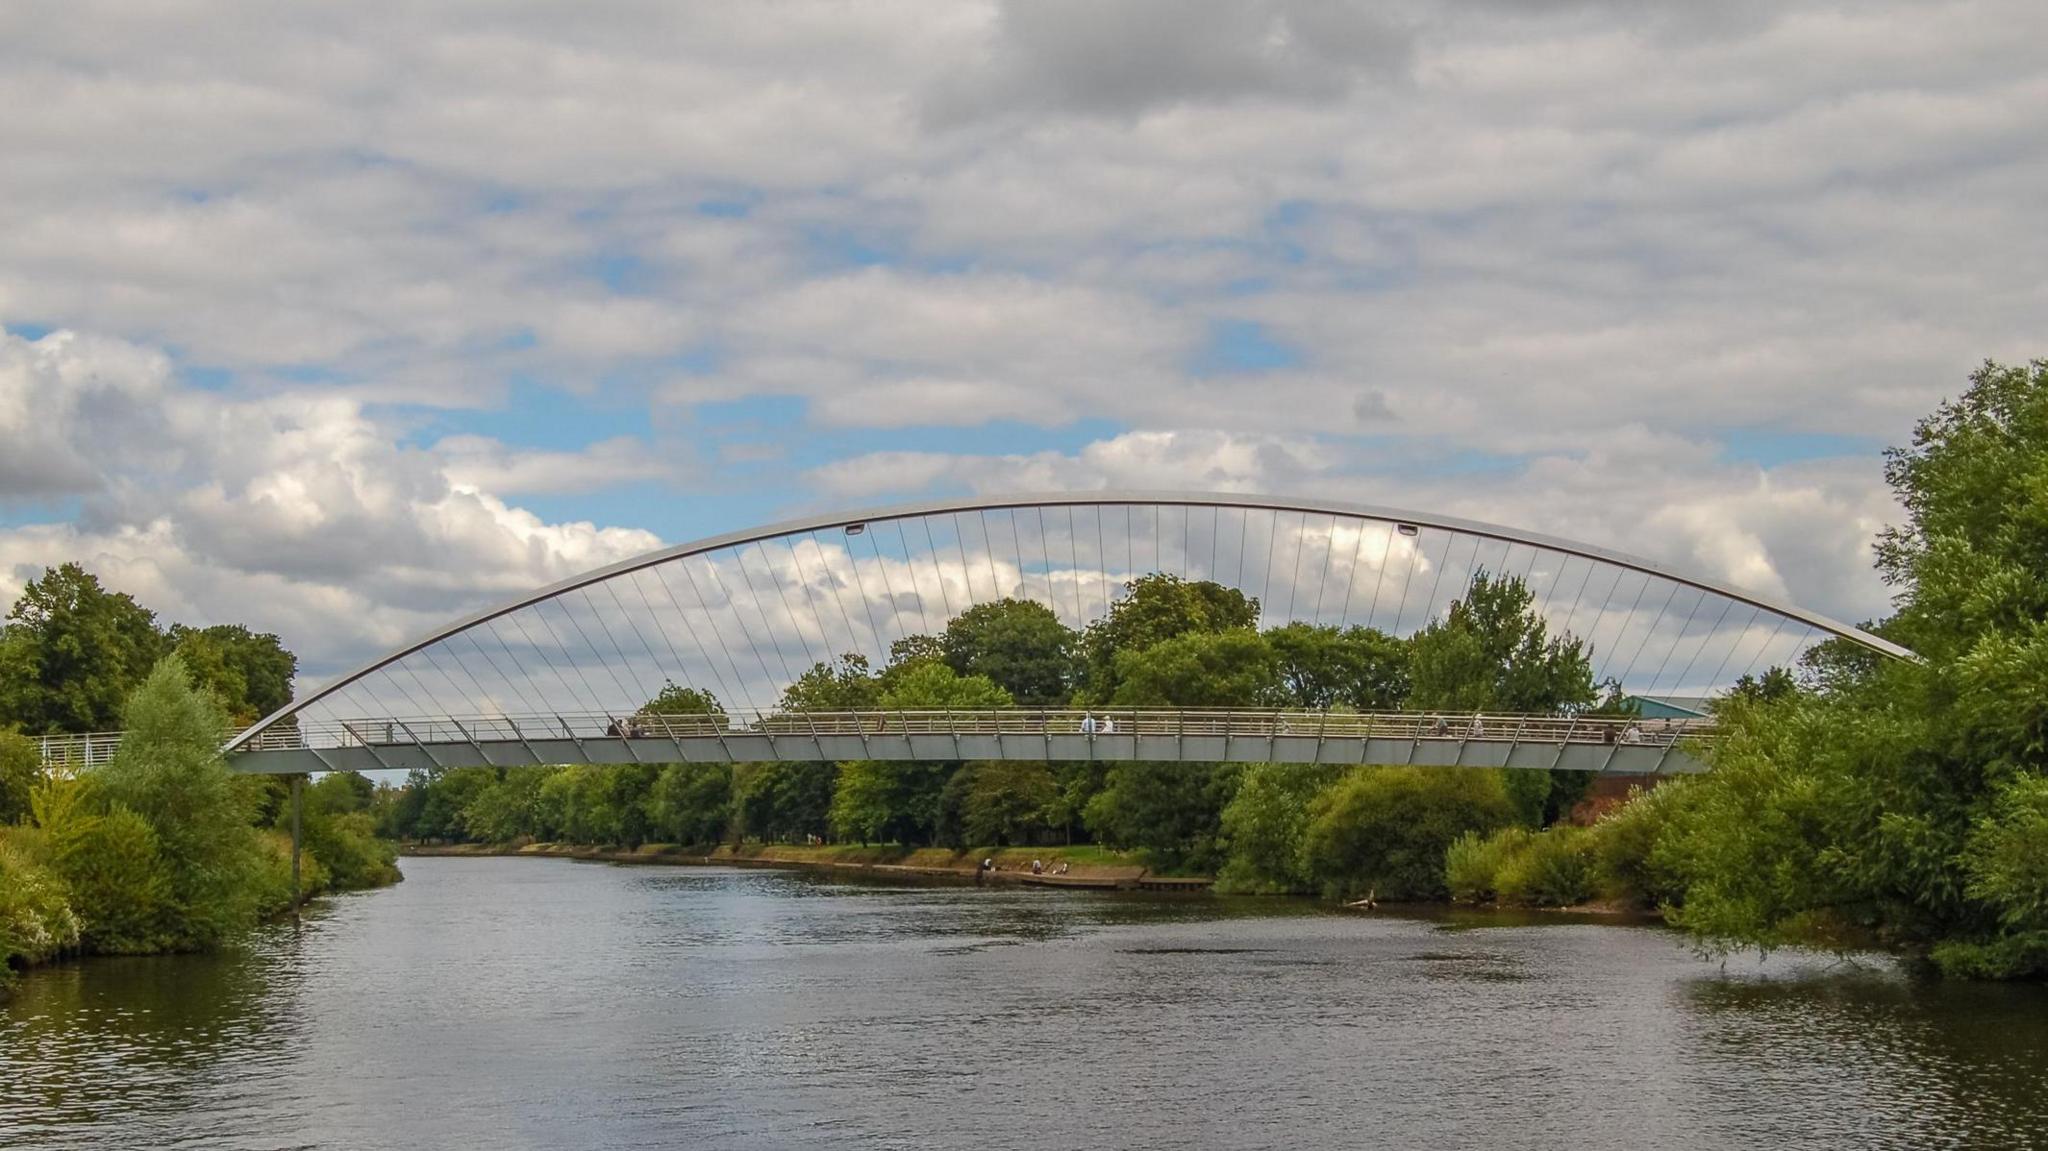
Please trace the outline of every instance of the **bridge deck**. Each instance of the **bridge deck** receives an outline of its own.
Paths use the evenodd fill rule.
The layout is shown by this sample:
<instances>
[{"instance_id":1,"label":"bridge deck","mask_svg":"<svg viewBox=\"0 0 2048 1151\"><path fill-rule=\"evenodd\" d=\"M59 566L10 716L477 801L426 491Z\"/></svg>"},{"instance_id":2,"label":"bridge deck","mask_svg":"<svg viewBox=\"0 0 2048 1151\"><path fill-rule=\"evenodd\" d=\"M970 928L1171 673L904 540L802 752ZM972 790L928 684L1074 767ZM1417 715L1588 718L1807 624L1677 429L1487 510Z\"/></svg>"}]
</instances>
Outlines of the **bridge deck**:
<instances>
[{"instance_id":1,"label":"bridge deck","mask_svg":"<svg viewBox=\"0 0 2048 1151\"><path fill-rule=\"evenodd\" d=\"M1587 770L1616 774L1691 773L1706 768L1688 749L1711 736L1711 722L1543 716L1211 710L1010 710L790 713L713 716L636 716L572 715L362 719L268 729L229 759L238 772L269 773L591 763L740 762L852 760L965 760L1360 763ZM44 756L52 763L87 767L112 755L119 733L46 738Z\"/></svg>"}]
</instances>

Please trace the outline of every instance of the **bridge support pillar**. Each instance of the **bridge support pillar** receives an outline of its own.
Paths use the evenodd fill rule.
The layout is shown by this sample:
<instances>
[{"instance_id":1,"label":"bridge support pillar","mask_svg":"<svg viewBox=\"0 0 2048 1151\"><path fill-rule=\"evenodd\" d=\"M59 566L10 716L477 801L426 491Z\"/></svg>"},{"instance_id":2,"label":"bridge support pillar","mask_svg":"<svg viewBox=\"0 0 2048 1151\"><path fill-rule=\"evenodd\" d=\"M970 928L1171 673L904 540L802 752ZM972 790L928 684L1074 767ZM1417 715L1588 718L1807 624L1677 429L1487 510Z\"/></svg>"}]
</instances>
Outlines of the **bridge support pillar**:
<instances>
[{"instance_id":1,"label":"bridge support pillar","mask_svg":"<svg viewBox=\"0 0 2048 1151\"><path fill-rule=\"evenodd\" d=\"M294 774L291 779L292 832L291 849L291 874L292 892L291 905L296 918L301 901L301 827L303 774Z\"/></svg>"}]
</instances>

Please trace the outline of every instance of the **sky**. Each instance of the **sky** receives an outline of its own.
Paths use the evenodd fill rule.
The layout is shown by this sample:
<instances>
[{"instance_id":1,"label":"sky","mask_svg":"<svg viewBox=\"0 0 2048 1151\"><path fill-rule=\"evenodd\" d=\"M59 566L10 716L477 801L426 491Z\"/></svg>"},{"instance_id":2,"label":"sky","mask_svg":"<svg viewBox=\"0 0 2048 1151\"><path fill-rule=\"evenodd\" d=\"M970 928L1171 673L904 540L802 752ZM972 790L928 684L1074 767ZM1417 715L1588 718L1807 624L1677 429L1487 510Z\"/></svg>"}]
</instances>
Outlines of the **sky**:
<instances>
[{"instance_id":1,"label":"sky","mask_svg":"<svg viewBox=\"0 0 2048 1151\"><path fill-rule=\"evenodd\" d=\"M281 634L314 681L481 605L662 545L802 514L943 495L1108 487L1281 493L1426 509L1606 545L1854 621L1883 615L1889 594L1869 568L1874 532L1898 518L1880 455L1982 362L2044 355L2048 197L2048 7L2035 0L1839 4L1464 0L1434 3L927 2L282 4L14 0L0 10L0 431L0 603L47 566L75 559L173 621L245 623Z\"/></svg>"}]
</instances>

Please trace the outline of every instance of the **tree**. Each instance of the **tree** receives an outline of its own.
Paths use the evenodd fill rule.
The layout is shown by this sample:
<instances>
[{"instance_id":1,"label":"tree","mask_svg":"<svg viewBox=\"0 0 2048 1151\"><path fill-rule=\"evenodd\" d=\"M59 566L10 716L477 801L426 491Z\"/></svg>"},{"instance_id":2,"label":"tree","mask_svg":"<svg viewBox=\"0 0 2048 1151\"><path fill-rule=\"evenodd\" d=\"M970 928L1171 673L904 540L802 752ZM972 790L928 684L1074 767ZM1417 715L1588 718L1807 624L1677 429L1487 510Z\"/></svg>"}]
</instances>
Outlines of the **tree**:
<instances>
[{"instance_id":1,"label":"tree","mask_svg":"<svg viewBox=\"0 0 2048 1151\"><path fill-rule=\"evenodd\" d=\"M1218 887L1229 891L1263 893L1305 892L1313 889L1304 850L1310 807L1316 796L1337 780L1344 769L1331 765L1295 764L1255 764L1246 766L1236 792L1221 814L1221 830L1229 846L1228 859L1218 878Z\"/></svg>"},{"instance_id":2,"label":"tree","mask_svg":"<svg viewBox=\"0 0 2048 1151\"><path fill-rule=\"evenodd\" d=\"M126 808L142 818L153 832L165 872L165 890L157 936L171 947L210 947L255 918L261 900L263 857L253 826L248 792L237 786L219 751L225 718L215 698L192 687L181 660L173 654L162 659L127 701L123 715L126 733L112 760L96 772L96 784L110 808Z\"/></svg>"},{"instance_id":3,"label":"tree","mask_svg":"<svg viewBox=\"0 0 2048 1151\"><path fill-rule=\"evenodd\" d=\"M1328 894L1339 896L1368 892L1390 899L1443 899L1449 894L1443 864L1448 846L1468 832L1488 832L1508 823L1513 813L1499 772L1466 768L1360 768L1311 802L1303 849L1307 872Z\"/></svg>"},{"instance_id":4,"label":"tree","mask_svg":"<svg viewBox=\"0 0 2048 1151\"><path fill-rule=\"evenodd\" d=\"M1797 690L1797 684L1789 669L1773 665L1760 678L1746 673L1742 675L1728 693L1726 698L1745 700L1754 703L1770 703L1787 697Z\"/></svg>"},{"instance_id":5,"label":"tree","mask_svg":"<svg viewBox=\"0 0 2048 1151\"><path fill-rule=\"evenodd\" d=\"M28 813L31 791L43 777L41 753L37 742L14 731L0 728L0 827L17 822Z\"/></svg>"},{"instance_id":6,"label":"tree","mask_svg":"<svg viewBox=\"0 0 2048 1151\"><path fill-rule=\"evenodd\" d=\"M33 733L80 732L117 729L126 697L148 674L164 647L152 614L126 594L109 592L77 563L66 563L29 582L10 612L4 633L0 633L0 715Z\"/></svg>"},{"instance_id":7,"label":"tree","mask_svg":"<svg viewBox=\"0 0 2048 1151\"><path fill-rule=\"evenodd\" d=\"M1255 628L1259 617L1259 600L1212 581L1191 581L1172 574L1156 573L1126 582L1124 596L1111 605L1106 617L1091 624L1080 640L1085 663L1086 701L1099 703L1111 699L1119 683L1116 661L1120 653L1141 651L1159 642L1191 632L1217 632Z\"/></svg>"},{"instance_id":8,"label":"tree","mask_svg":"<svg viewBox=\"0 0 2048 1151\"><path fill-rule=\"evenodd\" d=\"M865 657L857 653L847 653L834 663L819 662L801 674L784 692L781 702L782 710L796 712L840 712L873 710L878 702L882 690Z\"/></svg>"},{"instance_id":9,"label":"tree","mask_svg":"<svg viewBox=\"0 0 2048 1151\"><path fill-rule=\"evenodd\" d=\"M461 811L461 820L467 839L485 843L506 843L525 838L538 838L547 832L542 816L541 794L543 786L556 769L547 767L506 768L501 778L471 796Z\"/></svg>"},{"instance_id":10,"label":"tree","mask_svg":"<svg viewBox=\"0 0 2048 1151\"><path fill-rule=\"evenodd\" d=\"M1190 632L1160 641L1140 650L1119 652L1115 660L1117 687L1108 702L1121 707L1261 707L1278 704L1284 698L1275 653L1264 637L1248 628L1219 632Z\"/></svg>"},{"instance_id":11,"label":"tree","mask_svg":"<svg viewBox=\"0 0 2048 1151\"><path fill-rule=\"evenodd\" d=\"M1145 849L1159 867L1207 870L1220 863L1220 814L1233 796L1241 769L1239 765L1135 761L1119 763L1110 769L1101 790L1089 801L1084 814L1088 825L1102 841L1115 847Z\"/></svg>"},{"instance_id":12,"label":"tree","mask_svg":"<svg viewBox=\"0 0 2048 1151\"><path fill-rule=\"evenodd\" d=\"M1408 642L1373 629L1355 626L1347 629L1296 622L1263 633L1273 650L1288 704L1319 711L1342 705L1365 711L1386 711L1400 709L1408 693Z\"/></svg>"},{"instance_id":13,"label":"tree","mask_svg":"<svg viewBox=\"0 0 2048 1151\"><path fill-rule=\"evenodd\" d=\"M887 710L991 710L1011 707L1015 702L1007 691L984 675L960 675L946 664L938 662L920 662L899 677L878 700L880 707Z\"/></svg>"},{"instance_id":14,"label":"tree","mask_svg":"<svg viewBox=\"0 0 2048 1151\"><path fill-rule=\"evenodd\" d=\"M273 633L255 633L243 625L223 624L198 629L174 624L167 635L170 645L184 656L196 681L220 691L223 685L233 689L233 695L222 694L222 702L238 725L244 726L289 704L298 660ZM202 672L198 660L207 660L209 670Z\"/></svg>"},{"instance_id":15,"label":"tree","mask_svg":"<svg viewBox=\"0 0 2048 1151\"><path fill-rule=\"evenodd\" d=\"M2048 429L2048 360L2022 366L1982 365L1965 392L1918 423L1911 446L1887 451L1886 476L1907 516L1879 536L1877 570L1895 590L1896 612L1876 630L1918 652L1919 662L1846 657L1832 644L1806 665L1813 689L1724 702L1709 757L1715 770L1695 780L1658 841L1657 852L1680 878L1684 893L1677 920L1709 949L1806 945L1846 948L1874 938L1955 976L2016 978L2048 974L2048 870L2037 866L2044 845L2040 782L2048 769Z\"/></svg>"},{"instance_id":16,"label":"tree","mask_svg":"<svg viewBox=\"0 0 2048 1151\"><path fill-rule=\"evenodd\" d=\"M707 763L678 763L665 766L649 792L647 803L649 814L657 834L670 842L685 844L710 844L718 842L724 837L731 822L732 772L728 765Z\"/></svg>"},{"instance_id":17,"label":"tree","mask_svg":"<svg viewBox=\"0 0 2048 1151\"><path fill-rule=\"evenodd\" d=\"M1412 685L1409 705L1421 710L1486 711L1550 713L1591 704L1598 698L1584 642L1568 636L1549 638L1544 620L1532 609L1533 595L1520 578L1477 572L1466 595L1414 636L1411 642Z\"/></svg>"},{"instance_id":18,"label":"tree","mask_svg":"<svg viewBox=\"0 0 2048 1151\"><path fill-rule=\"evenodd\" d=\"M1039 707L1063 705L1071 694L1076 675L1075 652L1079 636L1061 622L1053 611L1038 602L1008 598L973 606L949 622L940 643L944 661L962 676L982 675L1004 688L1020 705Z\"/></svg>"},{"instance_id":19,"label":"tree","mask_svg":"<svg viewBox=\"0 0 2048 1151\"><path fill-rule=\"evenodd\" d=\"M1048 813L1058 797L1058 785L1046 764L1027 761L994 761L975 765L962 803L962 822L966 840L973 844L1011 845L1036 841L1048 828Z\"/></svg>"},{"instance_id":20,"label":"tree","mask_svg":"<svg viewBox=\"0 0 2048 1151\"><path fill-rule=\"evenodd\" d=\"M800 762L773 762L738 765L734 777L734 806L738 834L770 841L794 841L809 836L823 837L830 831L830 818L837 771L832 763Z\"/></svg>"},{"instance_id":21,"label":"tree","mask_svg":"<svg viewBox=\"0 0 2048 1151\"><path fill-rule=\"evenodd\" d=\"M644 716L711 716L723 721L727 713L716 697L708 691L678 685L668 680L655 697L642 706L637 714ZM721 721L718 726L725 726Z\"/></svg>"}]
</instances>

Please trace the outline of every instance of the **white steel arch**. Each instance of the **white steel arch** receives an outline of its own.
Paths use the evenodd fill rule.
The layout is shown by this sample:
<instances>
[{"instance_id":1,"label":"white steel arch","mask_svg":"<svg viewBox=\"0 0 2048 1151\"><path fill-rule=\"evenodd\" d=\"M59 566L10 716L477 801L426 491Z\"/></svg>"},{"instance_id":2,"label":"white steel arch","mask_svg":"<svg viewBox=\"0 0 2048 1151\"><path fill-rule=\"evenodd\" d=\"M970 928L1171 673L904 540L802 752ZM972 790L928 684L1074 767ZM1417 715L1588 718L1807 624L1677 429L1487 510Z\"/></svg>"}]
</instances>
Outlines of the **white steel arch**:
<instances>
[{"instance_id":1,"label":"white steel arch","mask_svg":"<svg viewBox=\"0 0 2048 1151\"><path fill-rule=\"evenodd\" d=\"M1261 598L1263 622L1350 622L1367 573L1376 576L1364 624L1402 635L1436 617L1479 570L1506 572L1527 580L1552 628L1587 639L1601 658L1595 667L1635 690L1709 695L1752 667L1788 662L1812 642L1837 637L1891 658L1913 658L1896 644L1803 608L1621 552L1518 529L1424 512L1336 501L1239 494L1099 491L945 500L810 517L707 537L590 571L452 622L333 681L256 723L227 744L232 753L291 717L436 717L565 711L628 714L664 682L684 682L744 708L773 698L801 668L852 651L879 661L893 634L936 633L963 607L1007 596L1038 600L1078 628L1107 610L1123 580L1155 570L1228 584Z\"/></svg>"}]
</instances>

